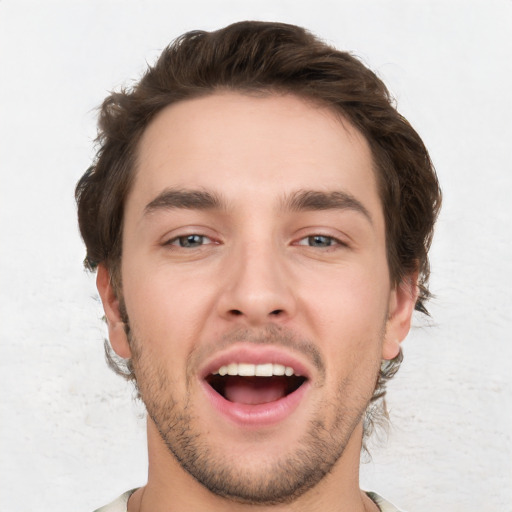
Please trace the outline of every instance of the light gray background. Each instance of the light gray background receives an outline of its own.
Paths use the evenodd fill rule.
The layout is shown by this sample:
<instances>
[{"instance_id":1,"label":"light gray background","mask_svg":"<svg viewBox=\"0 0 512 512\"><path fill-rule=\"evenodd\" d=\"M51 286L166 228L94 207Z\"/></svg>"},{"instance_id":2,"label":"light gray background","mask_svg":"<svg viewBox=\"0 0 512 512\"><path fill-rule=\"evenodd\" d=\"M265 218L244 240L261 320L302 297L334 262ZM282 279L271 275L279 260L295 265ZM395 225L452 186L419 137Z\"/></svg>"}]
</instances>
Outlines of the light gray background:
<instances>
[{"instance_id":1,"label":"light gray background","mask_svg":"<svg viewBox=\"0 0 512 512\"><path fill-rule=\"evenodd\" d=\"M354 51L387 82L401 109L425 139L439 174L446 197L432 253L433 320L428 327L419 319L405 346L405 362L390 390L392 427L387 445L373 449L373 461L362 468L362 484L382 493L410 512L483 512L512 510L512 374L511 305L512 301L511 226L512 4L510 0L455 1L371 0L357 1L261 1L194 0L186 2L104 1L29 2L4 0L0 2L0 344L0 510L5 511L90 511L146 480L145 431L141 408L132 402L132 389L107 369L102 356L103 326L93 278L80 269L84 252L77 232L73 194L74 185L91 160L96 107L110 90L138 76L172 38L191 28L213 29L241 19L279 20L304 25L338 47Z\"/></svg>"}]
</instances>

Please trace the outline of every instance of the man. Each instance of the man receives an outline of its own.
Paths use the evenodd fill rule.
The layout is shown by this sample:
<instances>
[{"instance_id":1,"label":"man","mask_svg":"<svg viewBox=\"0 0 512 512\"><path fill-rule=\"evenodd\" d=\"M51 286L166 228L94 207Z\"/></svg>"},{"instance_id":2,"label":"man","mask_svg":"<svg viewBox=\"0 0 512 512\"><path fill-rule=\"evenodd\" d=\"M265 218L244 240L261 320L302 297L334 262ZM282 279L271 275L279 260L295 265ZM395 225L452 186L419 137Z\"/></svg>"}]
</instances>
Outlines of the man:
<instances>
[{"instance_id":1,"label":"man","mask_svg":"<svg viewBox=\"0 0 512 512\"><path fill-rule=\"evenodd\" d=\"M215 32L189 32L171 44L132 90L112 94L103 104L100 117L99 151L95 162L79 182L76 190L80 229L87 248L86 267L97 270L97 284L107 319L111 348L106 348L113 366L135 382L148 413L149 475L147 485L125 494L101 511L268 510L300 510L389 511L397 509L377 495L359 490L359 453L379 406L384 415L385 382L396 372L401 360L400 342L407 336L413 309L426 313L429 247L441 197L435 172L420 137L392 106L384 84L355 58L326 45L301 28L277 23L243 22Z\"/></svg>"}]
</instances>

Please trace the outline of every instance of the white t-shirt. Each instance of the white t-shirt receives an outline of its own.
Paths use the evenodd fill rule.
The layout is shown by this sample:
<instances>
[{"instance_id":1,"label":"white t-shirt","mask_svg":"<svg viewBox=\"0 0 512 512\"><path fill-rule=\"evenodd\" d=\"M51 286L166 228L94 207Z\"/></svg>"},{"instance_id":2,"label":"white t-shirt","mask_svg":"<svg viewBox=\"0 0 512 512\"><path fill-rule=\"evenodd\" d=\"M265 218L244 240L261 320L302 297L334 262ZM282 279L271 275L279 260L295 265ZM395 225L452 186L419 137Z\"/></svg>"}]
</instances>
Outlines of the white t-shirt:
<instances>
[{"instance_id":1,"label":"white t-shirt","mask_svg":"<svg viewBox=\"0 0 512 512\"><path fill-rule=\"evenodd\" d=\"M127 506L128 500L131 495L136 489L128 491L123 494L113 502L107 505L96 510L95 512L127 512ZM389 502L380 496L373 492L366 492L367 495L376 503L379 508L381 512L404 512L401 511Z\"/></svg>"}]
</instances>

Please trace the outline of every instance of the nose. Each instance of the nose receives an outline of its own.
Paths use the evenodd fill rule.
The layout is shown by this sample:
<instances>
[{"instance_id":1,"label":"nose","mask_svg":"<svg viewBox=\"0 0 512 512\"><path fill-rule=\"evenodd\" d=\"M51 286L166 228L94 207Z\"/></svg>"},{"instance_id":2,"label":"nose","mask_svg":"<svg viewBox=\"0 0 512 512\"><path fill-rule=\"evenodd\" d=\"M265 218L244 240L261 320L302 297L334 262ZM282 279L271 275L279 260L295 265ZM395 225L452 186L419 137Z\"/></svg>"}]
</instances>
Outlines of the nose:
<instances>
[{"instance_id":1,"label":"nose","mask_svg":"<svg viewBox=\"0 0 512 512\"><path fill-rule=\"evenodd\" d=\"M225 275L222 281L223 285L218 304L220 315L226 319L254 327L277 322L281 323L292 317L296 310L296 301L293 291L293 281L288 274L285 255L274 249L269 245L251 244L233 252L226 264Z\"/></svg>"}]
</instances>

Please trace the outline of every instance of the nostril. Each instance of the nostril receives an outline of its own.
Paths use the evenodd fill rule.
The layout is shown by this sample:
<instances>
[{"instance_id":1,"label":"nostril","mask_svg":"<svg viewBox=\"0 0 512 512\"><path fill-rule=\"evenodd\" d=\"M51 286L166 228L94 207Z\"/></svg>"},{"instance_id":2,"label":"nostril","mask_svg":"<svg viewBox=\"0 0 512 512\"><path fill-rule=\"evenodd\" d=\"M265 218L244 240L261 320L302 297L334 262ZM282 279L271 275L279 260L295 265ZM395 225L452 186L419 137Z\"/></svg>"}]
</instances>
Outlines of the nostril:
<instances>
[{"instance_id":1,"label":"nostril","mask_svg":"<svg viewBox=\"0 0 512 512\"><path fill-rule=\"evenodd\" d=\"M277 309L272 311L268 314L275 316L279 316L285 311L281 309ZM242 311L234 309L233 309L229 311L230 314L234 316L239 316L243 315Z\"/></svg>"}]
</instances>

